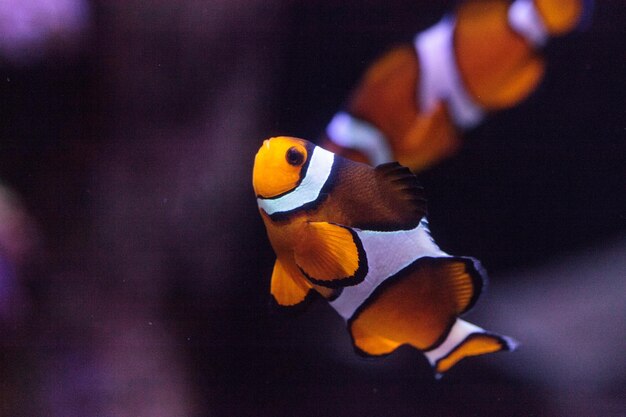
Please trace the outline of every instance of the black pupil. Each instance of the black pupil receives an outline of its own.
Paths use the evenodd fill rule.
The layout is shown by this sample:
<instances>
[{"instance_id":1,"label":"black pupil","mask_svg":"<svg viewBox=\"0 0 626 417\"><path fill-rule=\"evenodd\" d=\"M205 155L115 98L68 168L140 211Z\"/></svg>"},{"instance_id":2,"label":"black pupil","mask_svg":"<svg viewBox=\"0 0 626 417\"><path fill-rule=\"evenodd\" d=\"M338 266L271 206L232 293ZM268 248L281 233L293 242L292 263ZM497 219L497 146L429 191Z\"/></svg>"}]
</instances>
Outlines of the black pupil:
<instances>
[{"instance_id":1,"label":"black pupil","mask_svg":"<svg viewBox=\"0 0 626 417\"><path fill-rule=\"evenodd\" d=\"M297 166L303 163L304 159L304 154L294 147L290 147L292 148L289 148L286 154L286 158L288 163L292 165Z\"/></svg>"}]
</instances>

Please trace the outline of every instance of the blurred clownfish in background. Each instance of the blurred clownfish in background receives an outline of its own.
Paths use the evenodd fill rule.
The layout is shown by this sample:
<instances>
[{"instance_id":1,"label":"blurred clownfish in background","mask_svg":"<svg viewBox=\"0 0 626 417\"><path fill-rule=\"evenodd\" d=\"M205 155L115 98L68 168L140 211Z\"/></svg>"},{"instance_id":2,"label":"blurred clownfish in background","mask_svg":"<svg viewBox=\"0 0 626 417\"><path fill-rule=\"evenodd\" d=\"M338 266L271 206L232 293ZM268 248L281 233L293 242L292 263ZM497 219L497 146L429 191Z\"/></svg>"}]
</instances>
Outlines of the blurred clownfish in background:
<instances>
[{"instance_id":1,"label":"blurred clownfish in background","mask_svg":"<svg viewBox=\"0 0 626 417\"><path fill-rule=\"evenodd\" d=\"M345 110L337 113L327 127L321 143L324 148L352 159L376 165L396 160L415 171L424 169L455 152L460 144L459 133L480 123L489 112L511 107L523 100L537 87L544 73L545 63L537 51L553 36L564 34L576 27L591 10L591 0L492 0L470 0L461 4L453 15L448 16L432 27L416 35L413 45L402 46L390 51L372 64L346 104Z\"/></svg>"},{"instance_id":2,"label":"blurred clownfish in background","mask_svg":"<svg viewBox=\"0 0 626 417\"><path fill-rule=\"evenodd\" d=\"M311 289L318 291L346 321L355 349L366 356L388 355L401 345L408 344L423 352L439 377L462 358L516 348L515 340L489 332L458 318L472 307L479 297L486 276L479 262L473 258L452 256L442 251L431 238L426 219L426 200L415 176L406 168L397 163L388 163L373 167L338 156L305 140L288 137L276 137L264 141L255 158L253 173L253 184L259 208L272 246L277 256L271 279L271 293L280 305L291 306L302 302Z\"/></svg>"}]
</instances>

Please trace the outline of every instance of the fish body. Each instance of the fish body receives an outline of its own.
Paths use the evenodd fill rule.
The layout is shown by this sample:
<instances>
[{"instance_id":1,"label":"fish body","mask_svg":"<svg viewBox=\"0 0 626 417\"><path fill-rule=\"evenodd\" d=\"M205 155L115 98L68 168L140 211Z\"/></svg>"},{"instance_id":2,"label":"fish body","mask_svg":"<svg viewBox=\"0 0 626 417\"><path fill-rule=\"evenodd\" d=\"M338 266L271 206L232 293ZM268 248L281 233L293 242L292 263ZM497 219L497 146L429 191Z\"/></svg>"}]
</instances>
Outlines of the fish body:
<instances>
[{"instance_id":1,"label":"fish body","mask_svg":"<svg viewBox=\"0 0 626 417\"><path fill-rule=\"evenodd\" d=\"M395 162L373 167L341 157L302 139L279 136L265 141L254 160L253 183L261 215L277 257L271 280L271 293L279 304L288 306L300 303L311 289L319 292L346 321L355 349L365 356L387 355L401 345L408 344L423 352L439 376L464 357L514 348L516 343L509 338L491 333L458 318L473 306L481 292L486 276L479 262L473 258L452 256L441 250L431 237L426 219L426 203L423 190L410 170Z\"/></svg>"},{"instance_id":2,"label":"fish body","mask_svg":"<svg viewBox=\"0 0 626 417\"><path fill-rule=\"evenodd\" d=\"M415 171L424 169L455 152L460 145L459 137L462 131L476 126L490 113L516 105L534 91L543 77L545 65L539 51L551 37L569 32L580 22L590 9L590 0L474 0L461 3L455 12L432 27L416 35L412 45L404 45L391 50L373 63L355 89L343 110L336 114L327 127L323 140L323 146L346 157L375 165L396 160Z\"/></svg>"}]
</instances>

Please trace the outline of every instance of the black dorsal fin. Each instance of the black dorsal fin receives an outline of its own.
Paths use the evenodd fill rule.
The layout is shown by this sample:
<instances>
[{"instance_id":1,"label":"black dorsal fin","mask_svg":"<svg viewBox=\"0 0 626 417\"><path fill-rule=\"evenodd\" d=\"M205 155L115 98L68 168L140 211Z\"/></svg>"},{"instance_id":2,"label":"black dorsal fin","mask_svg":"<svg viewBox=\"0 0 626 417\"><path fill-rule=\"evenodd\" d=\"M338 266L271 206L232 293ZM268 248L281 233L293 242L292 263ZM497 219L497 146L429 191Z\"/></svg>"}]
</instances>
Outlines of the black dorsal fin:
<instances>
[{"instance_id":1,"label":"black dorsal fin","mask_svg":"<svg viewBox=\"0 0 626 417\"><path fill-rule=\"evenodd\" d=\"M427 205L424 190L417 178L408 168L396 162L392 162L378 165L374 170L381 196L396 204L400 216L408 219L412 218L416 225L427 212Z\"/></svg>"},{"instance_id":2,"label":"black dorsal fin","mask_svg":"<svg viewBox=\"0 0 626 417\"><path fill-rule=\"evenodd\" d=\"M336 157L337 169L329 199L325 203L325 220L360 229L385 231L404 230L412 229L418 226L421 220L426 214L426 201L423 189L414 174L407 168L396 162L383 164L375 168L368 165L348 160L340 157Z\"/></svg>"}]
</instances>

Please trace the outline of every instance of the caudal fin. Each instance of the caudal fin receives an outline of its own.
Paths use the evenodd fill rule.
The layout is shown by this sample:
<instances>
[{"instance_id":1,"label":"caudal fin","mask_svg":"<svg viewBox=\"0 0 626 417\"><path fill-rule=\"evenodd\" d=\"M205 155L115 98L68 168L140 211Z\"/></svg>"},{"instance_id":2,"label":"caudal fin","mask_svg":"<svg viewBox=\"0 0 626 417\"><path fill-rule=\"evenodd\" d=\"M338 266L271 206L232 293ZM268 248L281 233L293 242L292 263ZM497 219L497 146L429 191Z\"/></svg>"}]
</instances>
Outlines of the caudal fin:
<instances>
[{"instance_id":1,"label":"caudal fin","mask_svg":"<svg viewBox=\"0 0 626 417\"><path fill-rule=\"evenodd\" d=\"M534 0L533 3L537 10L546 29L550 35L562 35L586 23L590 18L593 7L593 0ZM527 2L529 0L517 0L517 3Z\"/></svg>"},{"instance_id":2,"label":"caudal fin","mask_svg":"<svg viewBox=\"0 0 626 417\"><path fill-rule=\"evenodd\" d=\"M501 351L513 351L517 347L517 343L514 339L488 332L481 328L463 320L457 319L445 340L439 346L434 349L423 352L433 367L436 377L439 378L453 366L463 358Z\"/></svg>"}]
</instances>

